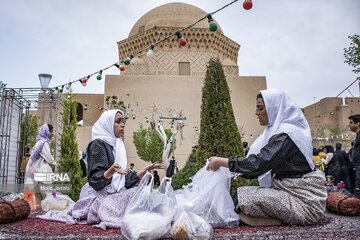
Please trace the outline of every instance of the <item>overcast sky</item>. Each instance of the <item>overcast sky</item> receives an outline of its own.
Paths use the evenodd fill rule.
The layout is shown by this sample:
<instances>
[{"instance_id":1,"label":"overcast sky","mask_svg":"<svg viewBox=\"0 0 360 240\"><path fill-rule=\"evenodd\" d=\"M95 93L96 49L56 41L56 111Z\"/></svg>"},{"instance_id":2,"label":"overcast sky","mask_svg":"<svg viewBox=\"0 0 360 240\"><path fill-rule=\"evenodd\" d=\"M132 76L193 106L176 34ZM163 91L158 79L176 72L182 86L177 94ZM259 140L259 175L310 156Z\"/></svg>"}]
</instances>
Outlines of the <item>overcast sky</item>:
<instances>
[{"instance_id":1,"label":"overcast sky","mask_svg":"<svg viewBox=\"0 0 360 240\"><path fill-rule=\"evenodd\" d=\"M242 1L237 2L217 13L213 16L221 27L225 35L241 45L238 61L240 76L266 76L268 88L279 88L286 92L302 107L326 97L334 97L356 79L351 67L344 63L343 49L350 46L349 35L360 34L360 0L253 0L253 8L249 11L243 10ZM40 87L38 74L45 72L54 76L49 86L57 86L87 76L118 61L118 51L116 42L127 38L132 27L141 16L156 7L174 1L157 0L0 0L0 81L6 83L8 87ZM208 12L212 12L232 1L230 0L185 0L181 2L192 4ZM79 83L73 85L74 91L81 93L104 93L104 81L98 81L93 77L88 81L88 86L84 87ZM355 84L341 96L359 96L359 85ZM120 74L116 68L106 70L105 74Z\"/></svg>"}]
</instances>

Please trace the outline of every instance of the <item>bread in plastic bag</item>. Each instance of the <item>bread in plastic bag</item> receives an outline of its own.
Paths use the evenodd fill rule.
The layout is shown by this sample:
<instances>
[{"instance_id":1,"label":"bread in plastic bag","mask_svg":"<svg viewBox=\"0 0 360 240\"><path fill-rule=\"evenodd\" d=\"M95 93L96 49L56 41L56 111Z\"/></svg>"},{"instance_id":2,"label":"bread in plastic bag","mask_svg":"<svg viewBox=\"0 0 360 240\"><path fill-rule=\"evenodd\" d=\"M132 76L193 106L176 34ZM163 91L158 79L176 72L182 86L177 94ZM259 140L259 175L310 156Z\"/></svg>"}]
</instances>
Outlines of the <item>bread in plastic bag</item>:
<instances>
[{"instance_id":1,"label":"bread in plastic bag","mask_svg":"<svg viewBox=\"0 0 360 240\"><path fill-rule=\"evenodd\" d=\"M66 195L56 192L51 192L53 193L47 192L46 195L45 200L44 198L41 202L41 207L43 211L56 210L65 210L70 208L76 203L67 195Z\"/></svg>"},{"instance_id":2,"label":"bread in plastic bag","mask_svg":"<svg viewBox=\"0 0 360 240\"><path fill-rule=\"evenodd\" d=\"M197 215L186 210L183 210L172 226L170 231L171 237L177 240L207 240L213 238L213 230L210 224L209 224L201 217Z\"/></svg>"},{"instance_id":3,"label":"bread in plastic bag","mask_svg":"<svg viewBox=\"0 0 360 240\"><path fill-rule=\"evenodd\" d=\"M121 222L121 233L128 239L158 239L169 233L171 227L171 223L176 213L176 201L174 192L171 186L171 179L165 177L157 190L153 190L154 178L151 173L147 172L139 183L137 191L129 203L124 216Z\"/></svg>"}]
</instances>

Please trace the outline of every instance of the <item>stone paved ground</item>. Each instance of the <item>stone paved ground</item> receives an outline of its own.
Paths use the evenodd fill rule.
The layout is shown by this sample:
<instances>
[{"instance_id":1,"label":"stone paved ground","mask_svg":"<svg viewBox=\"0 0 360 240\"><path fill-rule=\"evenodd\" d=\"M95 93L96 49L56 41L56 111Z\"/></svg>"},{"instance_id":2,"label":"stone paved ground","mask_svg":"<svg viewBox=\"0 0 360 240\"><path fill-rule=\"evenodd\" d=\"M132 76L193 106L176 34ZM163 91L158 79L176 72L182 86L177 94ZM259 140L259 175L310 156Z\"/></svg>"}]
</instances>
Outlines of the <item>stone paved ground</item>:
<instances>
[{"instance_id":1,"label":"stone paved ground","mask_svg":"<svg viewBox=\"0 0 360 240\"><path fill-rule=\"evenodd\" d=\"M220 239L222 240L229 239L294 239L298 240L303 239L344 239L348 240L355 239L360 239L360 216L352 217L342 216L330 213L326 213L326 218L318 224L313 226L287 226L259 227L241 226L237 228L225 229L215 229L214 235L214 239ZM33 213L29 218L13 223L0 225L0 239L89 239L124 239L119 230L115 229L111 229L104 231L99 229L95 229L88 225L69 225L64 223L47 221L36 218L36 213Z\"/></svg>"}]
</instances>

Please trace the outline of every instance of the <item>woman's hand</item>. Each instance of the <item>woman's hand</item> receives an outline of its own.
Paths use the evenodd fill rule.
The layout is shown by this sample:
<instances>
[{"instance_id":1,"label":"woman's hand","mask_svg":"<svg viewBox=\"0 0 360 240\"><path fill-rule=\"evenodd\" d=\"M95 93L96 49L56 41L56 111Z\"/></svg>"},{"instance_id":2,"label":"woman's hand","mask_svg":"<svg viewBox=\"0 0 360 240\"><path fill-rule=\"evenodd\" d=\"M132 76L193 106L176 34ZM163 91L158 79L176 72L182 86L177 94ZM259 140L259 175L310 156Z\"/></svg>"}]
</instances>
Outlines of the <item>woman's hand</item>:
<instances>
[{"instance_id":1,"label":"woman's hand","mask_svg":"<svg viewBox=\"0 0 360 240\"><path fill-rule=\"evenodd\" d=\"M104 173L104 177L107 179L110 179L113 175L116 172L120 174L125 175L128 173L128 170L123 169L123 168L116 163L112 164Z\"/></svg>"},{"instance_id":2,"label":"woman's hand","mask_svg":"<svg viewBox=\"0 0 360 240\"><path fill-rule=\"evenodd\" d=\"M124 169L116 163L115 163L111 166L114 170L114 171L122 175L124 175L128 174L128 170Z\"/></svg>"},{"instance_id":3,"label":"woman's hand","mask_svg":"<svg viewBox=\"0 0 360 240\"><path fill-rule=\"evenodd\" d=\"M51 168L53 173L55 173L56 169L56 165L54 164L49 164Z\"/></svg>"},{"instance_id":4,"label":"woman's hand","mask_svg":"<svg viewBox=\"0 0 360 240\"><path fill-rule=\"evenodd\" d=\"M207 170L211 170L215 171L219 169L221 167L227 167L228 169L228 160L227 158L223 158L214 156L212 158L211 156L208 160Z\"/></svg>"},{"instance_id":5,"label":"woman's hand","mask_svg":"<svg viewBox=\"0 0 360 240\"><path fill-rule=\"evenodd\" d=\"M147 166L146 166L144 170L146 171L150 171L156 169L164 169L164 165L162 163L156 162L151 164Z\"/></svg>"},{"instance_id":6,"label":"woman's hand","mask_svg":"<svg viewBox=\"0 0 360 240\"><path fill-rule=\"evenodd\" d=\"M143 169L137 173L137 176L140 178L142 178L148 170L149 171L156 169L164 169L164 165L162 163L156 162L154 163L153 163L147 166Z\"/></svg>"}]
</instances>

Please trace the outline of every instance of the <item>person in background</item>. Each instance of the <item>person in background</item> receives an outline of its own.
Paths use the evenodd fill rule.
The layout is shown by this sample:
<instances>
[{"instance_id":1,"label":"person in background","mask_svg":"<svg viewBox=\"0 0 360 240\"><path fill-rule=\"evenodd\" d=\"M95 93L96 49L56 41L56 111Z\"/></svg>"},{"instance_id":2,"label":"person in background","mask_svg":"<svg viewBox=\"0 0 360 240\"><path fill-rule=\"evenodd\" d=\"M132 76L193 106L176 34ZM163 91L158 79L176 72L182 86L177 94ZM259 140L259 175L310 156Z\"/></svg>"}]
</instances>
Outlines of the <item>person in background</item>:
<instances>
[{"instance_id":1,"label":"person in background","mask_svg":"<svg viewBox=\"0 0 360 240\"><path fill-rule=\"evenodd\" d=\"M264 225L278 225L282 223L293 225L309 225L318 223L323 216L326 208L327 191L325 185L325 175L320 171L315 171L315 167L312 161L312 140L310 128L301 110L290 97L281 91L275 89L261 90L256 99L256 114L261 125L266 127L264 131L255 141L249 150L248 156L244 158L240 157L223 158L214 156L208 159L208 170L216 171L221 167L228 167L230 171L240 173L243 178L258 178L260 186L245 186L237 189L237 209L240 213L240 221L253 226Z\"/></svg>"},{"instance_id":2,"label":"person in background","mask_svg":"<svg viewBox=\"0 0 360 240\"><path fill-rule=\"evenodd\" d=\"M327 171L326 174L329 175L333 176L335 186L336 185L341 181L341 175L340 164L335 154L334 153L334 148L330 145L326 145L323 150L323 151L327 153L326 159L323 160L324 164L326 164L327 168L326 167Z\"/></svg>"},{"instance_id":3,"label":"person in background","mask_svg":"<svg viewBox=\"0 0 360 240\"><path fill-rule=\"evenodd\" d=\"M360 114L356 114L348 117L349 121L349 126L350 130L354 132L356 135L353 148L352 149L352 159L355 169L356 173L355 174L355 186L354 193L357 198L360 198Z\"/></svg>"},{"instance_id":4,"label":"person in background","mask_svg":"<svg viewBox=\"0 0 360 240\"><path fill-rule=\"evenodd\" d=\"M326 175L330 174L328 172L329 168L328 170L328 164L331 160L333 157L333 151L331 152L328 151L329 147L325 146L322 146L320 149L319 155L321 158L325 168L325 175ZM333 149L332 146L331 148Z\"/></svg>"},{"instance_id":5,"label":"person in background","mask_svg":"<svg viewBox=\"0 0 360 240\"><path fill-rule=\"evenodd\" d=\"M51 154L50 147L50 141L53 136L53 126L50 124L45 124L40 127L38 134L36 138L36 143L32 150L30 155L29 160L26 165L25 171L24 182L24 193L30 192L27 194L33 193L36 197L36 203L35 205L39 205L44 196L42 196L43 191L38 190L39 184L44 184L47 182L38 181L37 177L35 177L36 173L52 173L55 168L56 163L54 158ZM34 202L29 204L34 207Z\"/></svg>"},{"instance_id":6,"label":"person in background","mask_svg":"<svg viewBox=\"0 0 360 240\"><path fill-rule=\"evenodd\" d=\"M336 149L334 154L336 155L337 161L339 161L340 169L340 178L345 184L345 188L350 192L352 192L349 174L349 168L350 162L348 157L345 151L343 150L342 149L342 144L340 143L336 143L335 147Z\"/></svg>"},{"instance_id":7,"label":"person in background","mask_svg":"<svg viewBox=\"0 0 360 240\"><path fill-rule=\"evenodd\" d=\"M24 183L24 179L25 169L30 157L30 149L29 147L25 147L24 155L20 165L19 170L20 183Z\"/></svg>"},{"instance_id":8,"label":"person in background","mask_svg":"<svg viewBox=\"0 0 360 240\"><path fill-rule=\"evenodd\" d=\"M177 164L175 159L173 155L172 158L169 162L169 165L166 171L166 177L170 177L168 178L172 177L175 172L177 172L178 168L177 170Z\"/></svg>"},{"instance_id":9,"label":"person in background","mask_svg":"<svg viewBox=\"0 0 360 240\"><path fill-rule=\"evenodd\" d=\"M321 158L320 158L319 154L319 150L317 148L313 148L313 153L312 160L317 170L323 171L325 170L324 165Z\"/></svg>"},{"instance_id":10,"label":"person in background","mask_svg":"<svg viewBox=\"0 0 360 240\"><path fill-rule=\"evenodd\" d=\"M135 169L134 171L134 165L135 167L134 163L130 163L130 166L129 171L131 172L135 172L136 173Z\"/></svg>"},{"instance_id":11,"label":"person in background","mask_svg":"<svg viewBox=\"0 0 360 240\"><path fill-rule=\"evenodd\" d=\"M36 143L31 152L31 154L25 170L25 178L24 180L25 184L36 184L34 177L34 172L48 173L52 173L56 163L54 158L51 154L50 147L50 141L53 135L53 126L50 124L45 124L40 127L38 134L36 138Z\"/></svg>"},{"instance_id":12,"label":"person in background","mask_svg":"<svg viewBox=\"0 0 360 240\"><path fill-rule=\"evenodd\" d=\"M80 163L82 173L82 177L86 177L87 175L87 167L86 152L84 151L79 151Z\"/></svg>"},{"instance_id":13,"label":"person in background","mask_svg":"<svg viewBox=\"0 0 360 240\"><path fill-rule=\"evenodd\" d=\"M350 164L349 167L349 175L351 186L352 191L350 192L354 193L356 177L356 169L355 169L352 157L352 150L354 145L354 141L351 142L351 147L348 152L347 154L348 154Z\"/></svg>"},{"instance_id":14,"label":"person in background","mask_svg":"<svg viewBox=\"0 0 360 240\"><path fill-rule=\"evenodd\" d=\"M154 180L154 184L155 186L159 186L160 184L160 178L157 171L155 169L153 172Z\"/></svg>"},{"instance_id":15,"label":"person in background","mask_svg":"<svg viewBox=\"0 0 360 240\"><path fill-rule=\"evenodd\" d=\"M324 146L320 146L318 149L319 154L318 152L318 154L322 161L323 162L325 175L327 175L327 165L325 164L325 160L327 156L327 150Z\"/></svg>"},{"instance_id":16,"label":"person in background","mask_svg":"<svg viewBox=\"0 0 360 240\"><path fill-rule=\"evenodd\" d=\"M248 142L244 141L243 144L244 156L247 156L249 149Z\"/></svg>"}]
</instances>

